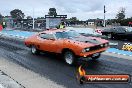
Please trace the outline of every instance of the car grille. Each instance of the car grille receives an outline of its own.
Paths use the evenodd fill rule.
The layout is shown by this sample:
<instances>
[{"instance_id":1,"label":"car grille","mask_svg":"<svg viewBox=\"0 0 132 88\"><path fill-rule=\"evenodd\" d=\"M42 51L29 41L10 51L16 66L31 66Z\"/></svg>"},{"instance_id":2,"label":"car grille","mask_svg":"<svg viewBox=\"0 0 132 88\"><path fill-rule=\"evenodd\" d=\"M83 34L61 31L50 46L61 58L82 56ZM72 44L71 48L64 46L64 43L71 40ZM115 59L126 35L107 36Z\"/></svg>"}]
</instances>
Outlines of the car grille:
<instances>
[{"instance_id":1,"label":"car grille","mask_svg":"<svg viewBox=\"0 0 132 88\"><path fill-rule=\"evenodd\" d=\"M97 50L103 48L99 45L97 46L92 47L91 46L90 51L95 50Z\"/></svg>"},{"instance_id":2,"label":"car grille","mask_svg":"<svg viewBox=\"0 0 132 88\"><path fill-rule=\"evenodd\" d=\"M103 48L108 47L107 45L106 47L104 43L103 46L99 45L91 47L90 46L90 51L97 50Z\"/></svg>"}]
</instances>

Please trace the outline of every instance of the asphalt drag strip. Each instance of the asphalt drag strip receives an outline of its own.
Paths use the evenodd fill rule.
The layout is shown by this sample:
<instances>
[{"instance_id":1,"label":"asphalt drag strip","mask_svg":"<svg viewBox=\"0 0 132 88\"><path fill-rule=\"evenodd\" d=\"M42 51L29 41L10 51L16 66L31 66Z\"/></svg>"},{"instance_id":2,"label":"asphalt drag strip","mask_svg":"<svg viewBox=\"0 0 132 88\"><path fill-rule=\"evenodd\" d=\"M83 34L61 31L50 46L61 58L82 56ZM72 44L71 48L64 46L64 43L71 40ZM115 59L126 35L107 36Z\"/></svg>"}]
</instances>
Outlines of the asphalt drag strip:
<instances>
[{"instance_id":1,"label":"asphalt drag strip","mask_svg":"<svg viewBox=\"0 0 132 88\"><path fill-rule=\"evenodd\" d=\"M94 88L131 88L132 84L132 83L124 84L93 84L79 85L76 80L76 75L75 75L78 68L79 64L84 63L86 64L85 68L87 73L90 74L128 74L132 75L132 69L131 71L132 65L132 61L127 59L123 59L122 57L118 57L112 56L105 54L106 55L102 54L102 56L98 59L100 60L94 61L90 60L87 62L78 62L80 63L76 66L72 67L66 65L60 57L60 56L49 54L43 53L37 56L38 55L32 55L29 48L25 47L23 43L22 43L18 40L17 39L15 40L3 38L1 38L0 41L0 56L1 56L5 59L18 65L19 65L24 68L27 69L33 73L40 75L42 77L52 81L51 83L52 85L52 83L61 87L72 88L81 88L79 87L85 88L89 88L87 87ZM35 84L31 83L32 77L30 80L30 78L28 79L29 85L33 85ZM17 74L17 77L15 77L13 74L12 76L18 80L19 74L15 73ZM24 84L26 82L24 81L21 83L21 81L19 81L19 83ZM45 85L46 83L48 86L48 82L45 81ZM23 73L23 75L27 75L25 74ZM39 85L39 81L37 84ZM27 80L26 78L25 80ZM38 88L37 86L36 88ZM42 88L41 86L40 88Z\"/></svg>"}]
</instances>

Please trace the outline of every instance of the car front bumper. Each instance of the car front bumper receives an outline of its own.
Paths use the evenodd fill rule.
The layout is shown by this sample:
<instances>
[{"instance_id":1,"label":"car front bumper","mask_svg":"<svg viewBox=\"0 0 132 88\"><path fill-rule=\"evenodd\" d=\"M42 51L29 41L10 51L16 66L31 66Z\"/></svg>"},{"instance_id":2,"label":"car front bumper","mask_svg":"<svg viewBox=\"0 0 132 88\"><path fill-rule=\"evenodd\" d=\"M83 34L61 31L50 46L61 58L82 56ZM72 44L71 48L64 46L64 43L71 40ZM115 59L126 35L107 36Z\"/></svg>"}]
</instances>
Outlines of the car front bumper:
<instances>
[{"instance_id":1,"label":"car front bumper","mask_svg":"<svg viewBox=\"0 0 132 88\"><path fill-rule=\"evenodd\" d=\"M96 50L91 51L83 53L79 53L81 54L79 56L84 58L92 56L94 54L103 52L108 49L108 47L104 47L106 48L103 48Z\"/></svg>"}]
</instances>

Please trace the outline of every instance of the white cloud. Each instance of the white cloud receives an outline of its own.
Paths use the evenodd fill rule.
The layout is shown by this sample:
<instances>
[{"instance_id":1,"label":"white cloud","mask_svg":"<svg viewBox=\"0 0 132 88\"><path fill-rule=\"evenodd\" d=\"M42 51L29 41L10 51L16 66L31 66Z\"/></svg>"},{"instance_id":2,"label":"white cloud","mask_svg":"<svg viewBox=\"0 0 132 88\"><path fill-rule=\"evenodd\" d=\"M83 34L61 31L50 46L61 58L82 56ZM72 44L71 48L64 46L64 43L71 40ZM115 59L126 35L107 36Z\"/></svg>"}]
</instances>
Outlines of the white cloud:
<instances>
[{"instance_id":1,"label":"white cloud","mask_svg":"<svg viewBox=\"0 0 132 88\"><path fill-rule=\"evenodd\" d=\"M132 1L130 0L98 0L1 0L0 11L3 15L10 15L10 11L17 8L17 9L21 9L25 14L26 16L31 15L32 17L33 13L33 7L35 11L35 17L42 16L43 16L48 13L49 8L54 7L57 9L57 13L60 14L67 14L69 18L70 17L75 16L81 20L85 20L91 18L103 18L103 6L106 5L106 10L107 10L106 14L106 18L115 18L116 15L120 7L125 7L126 9L126 17L131 17L132 15L131 9L132 7Z\"/></svg>"}]
</instances>

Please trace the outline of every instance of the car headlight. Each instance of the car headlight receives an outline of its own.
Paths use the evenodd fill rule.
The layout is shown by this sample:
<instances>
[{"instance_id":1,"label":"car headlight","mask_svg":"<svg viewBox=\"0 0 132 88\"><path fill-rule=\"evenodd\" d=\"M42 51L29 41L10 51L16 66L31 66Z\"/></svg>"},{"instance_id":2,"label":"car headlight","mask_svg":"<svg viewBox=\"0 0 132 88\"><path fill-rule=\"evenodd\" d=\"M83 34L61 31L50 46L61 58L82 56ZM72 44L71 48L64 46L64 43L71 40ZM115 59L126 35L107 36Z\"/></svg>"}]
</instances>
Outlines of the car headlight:
<instances>
[{"instance_id":1,"label":"car headlight","mask_svg":"<svg viewBox=\"0 0 132 88\"><path fill-rule=\"evenodd\" d=\"M109 43L107 43L103 45L106 47L109 46Z\"/></svg>"},{"instance_id":2,"label":"car headlight","mask_svg":"<svg viewBox=\"0 0 132 88\"><path fill-rule=\"evenodd\" d=\"M87 52L91 49L90 48L86 48L81 51L83 52Z\"/></svg>"},{"instance_id":3,"label":"car headlight","mask_svg":"<svg viewBox=\"0 0 132 88\"><path fill-rule=\"evenodd\" d=\"M102 44L99 46L104 47L104 45Z\"/></svg>"}]
</instances>

